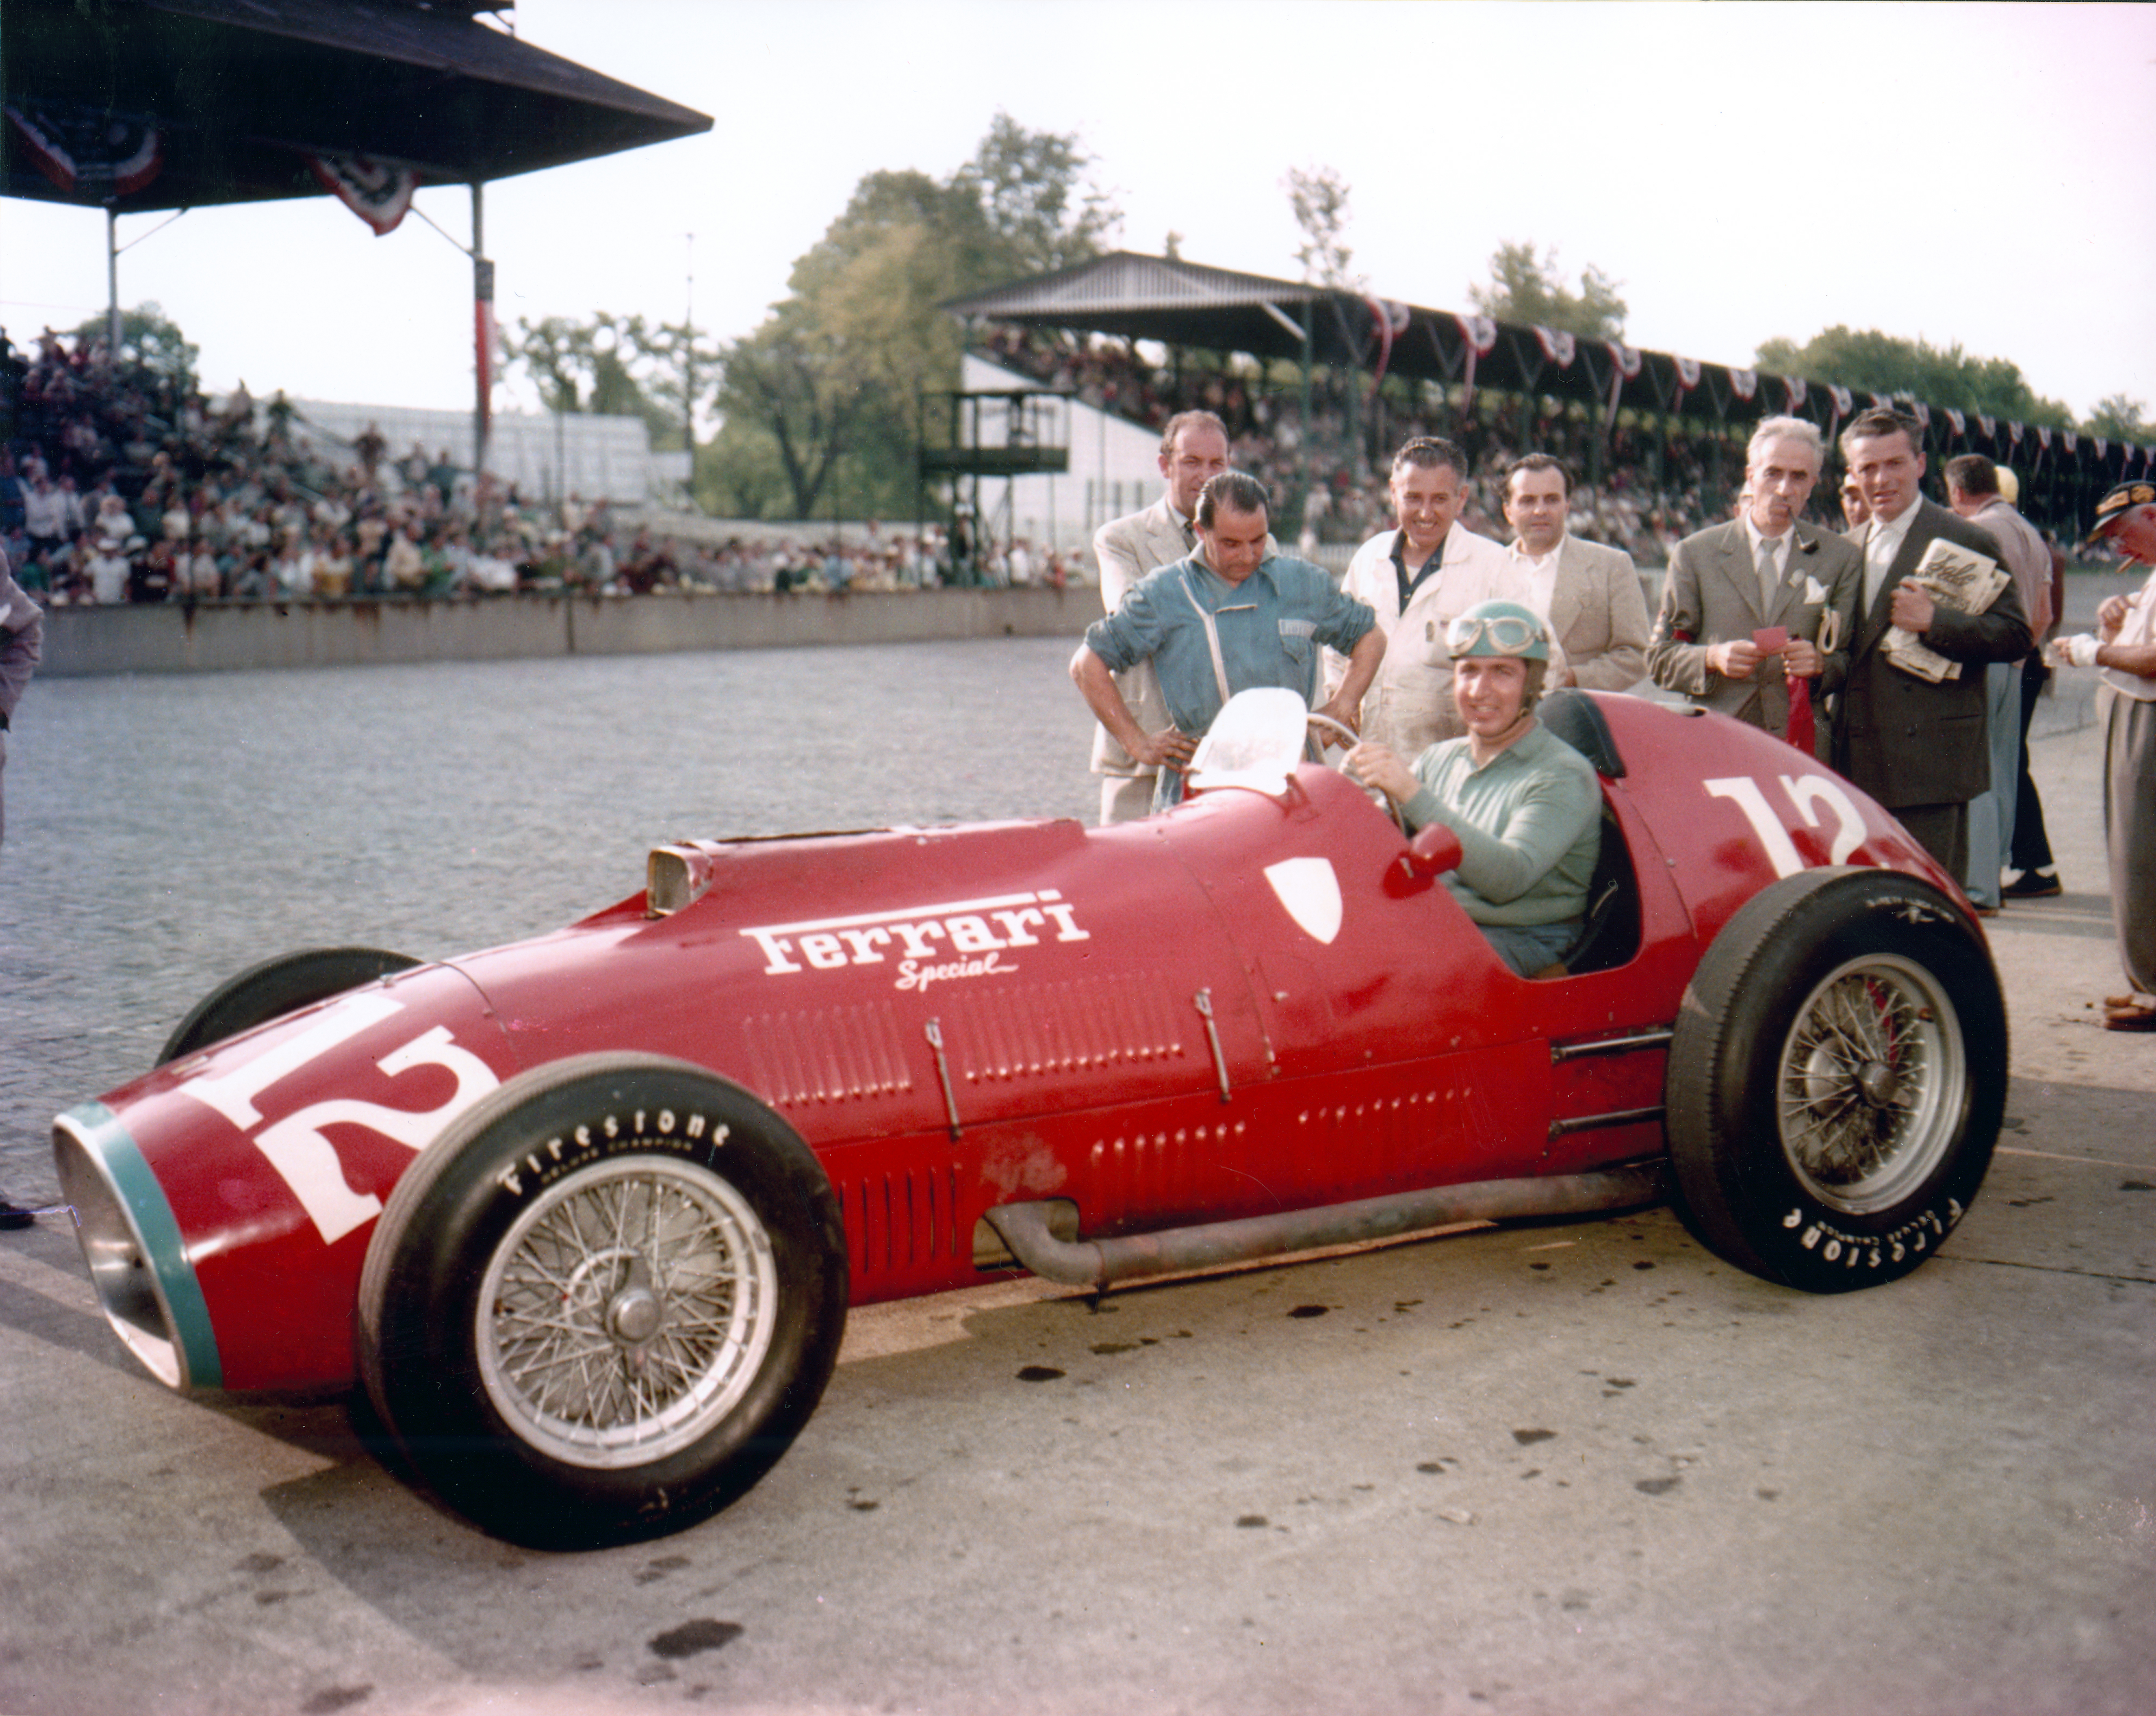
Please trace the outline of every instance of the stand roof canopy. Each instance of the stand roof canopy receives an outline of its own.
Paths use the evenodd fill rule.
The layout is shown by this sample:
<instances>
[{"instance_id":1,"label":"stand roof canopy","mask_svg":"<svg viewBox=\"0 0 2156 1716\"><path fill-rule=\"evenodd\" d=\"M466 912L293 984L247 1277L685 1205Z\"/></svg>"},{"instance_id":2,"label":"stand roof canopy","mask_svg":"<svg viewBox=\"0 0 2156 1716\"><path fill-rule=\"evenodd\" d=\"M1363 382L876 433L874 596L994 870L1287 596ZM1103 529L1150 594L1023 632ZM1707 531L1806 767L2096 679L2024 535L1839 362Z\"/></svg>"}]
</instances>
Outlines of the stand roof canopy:
<instances>
[{"instance_id":1,"label":"stand roof canopy","mask_svg":"<svg viewBox=\"0 0 2156 1716\"><path fill-rule=\"evenodd\" d=\"M310 156L361 156L379 167L411 169L423 183L487 182L709 131L711 117L606 77L478 22L475 13L509 9L467 0L5 0L4 122L0 122L0 195L105 207L127 213L325 194Z\"/></svg>"}]
</instances>

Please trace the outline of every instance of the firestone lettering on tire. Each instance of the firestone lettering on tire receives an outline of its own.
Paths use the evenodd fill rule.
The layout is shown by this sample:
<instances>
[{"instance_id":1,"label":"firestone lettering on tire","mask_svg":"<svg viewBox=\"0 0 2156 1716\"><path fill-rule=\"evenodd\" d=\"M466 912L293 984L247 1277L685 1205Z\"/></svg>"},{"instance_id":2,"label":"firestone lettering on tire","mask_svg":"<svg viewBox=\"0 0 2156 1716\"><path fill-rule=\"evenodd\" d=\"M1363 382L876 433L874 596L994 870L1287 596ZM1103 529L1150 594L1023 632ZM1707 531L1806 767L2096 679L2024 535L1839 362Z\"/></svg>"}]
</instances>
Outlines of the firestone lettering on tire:
<instances>
[{"instance_id":1,"label":"firestone lettering on tire","mask_svg":"<svg viewBox=\"0 0 2156 1716\"><path fill-rule=\"evenodd\" d=\"M598 1145L588 1125L579 1124L567 1140L557 1135L544 1145L545 1160L534 1151L499 1172L495 1182L511 1196L523 1196L528 1175L535 1189L552 1183L562 1172L580 1165L581 1157L564 1157L565 1143L578 1151L593 1150ZM630 1146L651 1140L670 1140L677 1136L690 1143L708 1139L713 1150L726 1143L732 1131L726 1122L715 1122L700 1112L677 1117L671 1109L661 1109L651 1116L640 1109L634 1113L625 1138ZM606 1141L617 1142L624 1138L619 1115L609 1114L600 1125Z\"/></svg>"}]
</instances>

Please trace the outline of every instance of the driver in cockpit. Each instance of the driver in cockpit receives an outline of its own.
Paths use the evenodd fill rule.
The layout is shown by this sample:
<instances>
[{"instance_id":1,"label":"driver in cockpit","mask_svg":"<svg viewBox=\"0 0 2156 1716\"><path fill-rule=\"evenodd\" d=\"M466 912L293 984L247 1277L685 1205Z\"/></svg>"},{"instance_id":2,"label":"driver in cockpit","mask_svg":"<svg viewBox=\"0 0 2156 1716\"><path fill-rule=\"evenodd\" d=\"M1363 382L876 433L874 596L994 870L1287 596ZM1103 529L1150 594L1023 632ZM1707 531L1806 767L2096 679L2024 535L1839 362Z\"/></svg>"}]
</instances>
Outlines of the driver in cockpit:
<instances>
[{"instance_id":1,"label":"driver in cockpit","mask_svg":"<svg viewBox=\"0 0 2156 1716\"><path fill-rule=\"evenodd\" d=\"M1413 830L1439 822L1459 836L1463 858L1443 880L1509 966L1522 976L1537 976L1564 960L1579 937L1600 844L1600 791L1593 766L1533 715L1551 658L1548 629L1532 609L1514 601L1488 600L1466 609L1447 629L1456 702L1467 734L1431 745L1410 766L1383 745L1360 744L1344 760L1350 776L1386 794Z\"/></svg>"}]
</instances>

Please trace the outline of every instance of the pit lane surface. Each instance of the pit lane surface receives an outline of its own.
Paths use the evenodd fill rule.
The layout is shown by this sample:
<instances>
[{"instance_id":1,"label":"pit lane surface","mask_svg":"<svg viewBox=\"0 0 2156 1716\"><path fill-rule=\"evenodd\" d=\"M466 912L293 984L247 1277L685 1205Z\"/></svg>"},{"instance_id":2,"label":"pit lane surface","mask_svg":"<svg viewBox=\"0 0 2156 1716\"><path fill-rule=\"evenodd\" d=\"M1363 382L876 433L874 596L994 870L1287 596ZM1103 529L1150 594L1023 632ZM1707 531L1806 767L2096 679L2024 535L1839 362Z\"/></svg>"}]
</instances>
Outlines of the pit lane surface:
<instances>
[{"instance_id":1,"label":"pit lane surface","mask_svg":"<svg viewBox=\"0 0 2156 1716\"><path fill-rule=\"evenodd\" d=\"M857 1314L832 1390L791 1455L726 1514L671 1539L588 1556L539 1556L488 1540L402 1485L362 1447L342 1407L182 1401L141 1375L105 1327L64 1228L0 1236L0 1709L11 1713L786 1710L2141 1712L2156 1706L2151 1313L2156 1293L2156 1039L2102 1033L2087 1003L2117 984L2097 832L2097 736L2054 719L2037 761L2068 892L1991 922L2013 1012L2015 1079L2004 1148L1982 1199L1938 1259L1894 1288L1830 1300L1783 1293L1712 1260L1666 1212L1548 1228L1489 1231L1091 1299L1023 1281ZM50 1187L31 1124L145 1065L173 1018L216 977L295 941L376 940L428 954L529 932L632 890L653 839L814 824L1086 810L1094 799L1060 645L1018 643L688 660L55 685L95 743L68 759L16 745L0 903L8 974L4 1187L18 1197ZM942 725L913 757L860 736Z\"/></svg>"}]
</instances>

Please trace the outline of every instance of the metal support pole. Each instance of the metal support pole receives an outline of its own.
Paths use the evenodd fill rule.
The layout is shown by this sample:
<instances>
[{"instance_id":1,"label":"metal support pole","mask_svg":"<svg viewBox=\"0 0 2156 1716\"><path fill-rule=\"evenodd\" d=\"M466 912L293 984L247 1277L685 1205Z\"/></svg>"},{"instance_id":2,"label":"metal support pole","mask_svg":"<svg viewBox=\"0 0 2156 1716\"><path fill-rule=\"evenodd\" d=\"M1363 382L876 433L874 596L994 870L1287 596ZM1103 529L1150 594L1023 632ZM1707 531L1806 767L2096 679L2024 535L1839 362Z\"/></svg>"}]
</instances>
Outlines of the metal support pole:
<instances>
[{"instance_id":1,"label":"metal support pole","mask_svg":"<svg viewBox=\"0 0 2156 1716\"><path fill-rule=\"evenodd\" d=\"M474 264L475 388L473 447L475 482L485 468L490 427L492 305L495 294L493 264L485 257L483 228L483 182L473 181L470 186L472 238L471 252Z\"/></svg>"},{"instance_id":2,"label":"metal support pole","mask_svg":"<svg viewBox=\"0 0 2156 1716\"><path fill-rule=\"evenodd\" d=\"M1314 324L1316 308L1314 298L1305 301L1301 330L1302 340L1299 403L1299 448L1306 469L1312 456L1311 416L1314 355Z\"/></svg>"},{"instance_id":3,"label":"metal support pole","mask_svg":"<svg viewBox=\"0 0 2156 1716\"><path fill-rule=\"evenodd\" d=\"M108 274L107 345L109 359L116 370L119 361L121 336L121 321L117 280L117 259L119 252L116 233L116 211L107 206Z\"/></svg>"}]
</instances>

